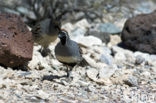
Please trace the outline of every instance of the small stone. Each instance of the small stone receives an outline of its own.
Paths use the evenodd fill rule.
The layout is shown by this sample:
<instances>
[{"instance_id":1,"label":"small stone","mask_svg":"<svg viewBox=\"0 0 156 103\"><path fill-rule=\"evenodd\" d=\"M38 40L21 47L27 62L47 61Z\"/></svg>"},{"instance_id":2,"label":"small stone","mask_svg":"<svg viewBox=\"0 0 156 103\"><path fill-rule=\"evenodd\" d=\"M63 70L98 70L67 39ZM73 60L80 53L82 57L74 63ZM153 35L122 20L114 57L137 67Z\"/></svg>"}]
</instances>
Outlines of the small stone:
<instances>
[{"instance_id":1,"label":"small stone","mask_svg":"<svg viewBox=\"0 0 156 103\"><path fill-rule=\"evenodd\" d=\"M89 83L79 80L78 82L80 86L85 87L89 85Z\"/></svg>"},{"instance_id":2,"label":"small stone","mask_svg":"<svg viewBox=\"0 0 156 103\"><path fill-rule=\"evenodd\" d=\"M4 11L8 13L17 14L15 15L20 15L20 13L15 10L7 8L4 8Z\"/></svg>"},{"instance_id":3,"label":"small stone","mask_svg":"<svg viewBox=\"0 0 156 103\"><path fill-rule=\"evenodd\" d=\"M110 43L109 41L108 45L112 46L119 45L117 44L121 43L121 39L119 35L110 35Z\"/></svg>"},{"instance_id":4,"label":"small stone","mask_svg":"<svg viewBox=\"0 0 156 103\"><path fill-rule=\"evenodd\" d=\"M87 35L91 35L97 37L103 41L103 42L107 44L110 40L110 34L106 33L107 32L102 32L94 28L92 28L94 29L90 28L87 34Z\"/></svg>"},{"instance_id":5,"label":"small stone","mask_svg":"<svg viewBox=\"0 0 156 103\"><path fill-rule=\"evenodd\" d=\"M87 18L93 19L92 20L96 18L96 15L94 13L89 12L86 14L90 17Z\"/></svg>"},{"instance_id":6,"label":"small stone","mask_svg":"<svg viewBox=\"0 0 156 103\"><path fill-rule=\"evenodd\" d=\"M76 21L82 19L85 15L85 13L84 12L81 12L77 13L73 16L76 18L74 18Z\"/></svg>"},{"instance_id":7,"label":"small stone","mask_svg":"<svg viewBox=\"0 0 156 103\"><path fill-rule=\"evenodd\" d=\"M136 59L135 64L138 65L139 65L145 61L145 57L144 59L143 57L139 55L135 57L137 58Z\"/></svg>"},{"instance_id":8,"label":"small stone","mask_svg":"<svg viewBox=\"0 0 156 103\"><path fill-rule=\"evenodd\" d=\"M74 25L75 28L81 28L86 29L90 27L90 25L87 20L88 19L83 19L79 21L75 24Z\"/></svg>"},{"instance_id":9,"label":"small stone","mask_svg":"<svg viewBox=\"0 0 156 103\"><path fill-rule=\"evenodd\" d=\"M105 66L105 67L100 69L99 72L99 77L100 79L104 78L108 78L112 76L118 68L117 67L116 65L111 65L113 66Z\"/></svg>"},{"instance_id":10,"label":"small stone","mask_svg":"<svg viewBox=\"0 0 156 103\"><path fill-rule=\"evenodd\" d=\"M31 72L23 72L19 74L19 77L24 77L28 75L31 75Z\"/></svg>"},{"instance_id":11,"label":"small stone","mask_svg":"<svg viewBox=\"0 0 156 103\"><path fill-rule=\"evenodd\" d=\"M43 99L47 99L49 96L50 95L42 90L38 90L40 91L37 91L39 96L43 98Z\"/></svg>"},{"instance_id":12,"label":"small stone","mask_svg":"<svg viewBox=\"0 0 156 103\"><path fill-rule=\"evenodd\" d=\"M111 55L112 53L112 51L107 47L105 46L102 48L104 53L107 54Z\"/></svg>"},{"instance_id":13,"label":"small stone","mask_svg":"<svg viewBox=\"0 0 156 103\"><path fill-rule=\"evenodd\" d=\"M156 61L156 55L150 55L150 60L155 61Z\"/></svg>"},{"instance_id":14,"label":"small stone","mask_svg":"<svg viewBox=\"0 0 156 103\"><path fill-rule=\"evenodd\" d=\"M113 63L113 57L111 55L107 54L102 54L100 58L100 61L109 65L112 65Z\"/></svg>"},{"instance_id":15,"label":"small stone","mask_svg":"<svg viewBox=\"0 0 156 103\"><path fill-rule=\"evenodd\" d=\"M72 31L71 36L73 37L84 36L86 32L86 29L78 28L76 28Z\"/></svg>"},{"instance_id":16,"label":"small stone","mask_svg":"<svg viewBox=\"0 0 156 103\"><path fill-rule=\"evenodd\" d=\"M147 78L151 76L151 73L147 71L144 72L140 74Z\"/></svg>"},{"instance_id":17,"label":"small stone","mask_svg":"<svg viewBox=\"0 0 156 103\"><path fill-rule=\"evenodd\" d=\"M118 28L119 26L120 30L122 30L127 19L125 18L115 21L114 25L115 24Z\"/></svg>"},{"instance_id":18,"label":"small stone","mask_svg":"<svg viewBox=\"0 0 156 103\"><path fill-rule=\"evenodd\" d=\"M138 85L138 79L137 78L133 76L129 76L128 78L124 80L124 83L131 87L139 86Z\"/></svg>"},{"instance_id":19,"label":"small stone","mask_svg":"<svg viewBox=\"0 0 156 103\"><path fill-rule=\"evenodd\" d=\"M36 18L36 14L35 16L34 12L31 11L24 7L19 6L21 7L17 7L17 11L30 17L30 18L35 20Z\"/></svg>"},{"instance_id":20,"label":"small stone","mask_svg":"<svg viewBox=\"0 0 156 103\"><path fill-rule=\"evenodd\" d=\"M94 81L99 84L104 85L108 85L112 84L112 83L109 78L112 74L113 76L114 71L115 73L116 67L111 66L113 67L110 67L106 68L108 67L103 68L102 67L99 71L95 69L91 68L88 70L87 71L87 76L93 81Z\"/></svg>"},{"instance_id":21,"label":"small stone","mask_svg":"<svg viewBox=\"0 0 156 103\"><path fill-rule=\"evenodd\" d=\"M87 73L87 75L91 80L96 81L97 79L98 71L96 69L90 68L89 68L86 73Z\"/></svg>"},{"instance_id":22,"label":"small stone","mask_svg":"<svg viewBox=\"0 0 156 103\"><path fill-rule=\"evenodd\" d=\"M95 87L93 85L89 85L91 86L88 86L87 91L90 92L94 92L95 91Z\"/></svg>"},{"instance_id":23,"label":"small stone","mask_svg":"<svg viewBox=\"0 0 156 103\"><path fill-rule=\"evenodd\" d=\"M112 54L121 53L121 52L124 53L132 54L132 51L125 49L122 48L118 46L112 46Z\"/></svg>"},{"instance_id":24,"label":"small stone","mask_svg":"<svg viewBox=\"0 0 156 103\"><path fill-rule=\"evenodd\" d=\"M124 53L120 52L119 52L117 53L116 53L114 57L116 61L125 61L126 59L126 57Z\"/></svg>"},{"instance_id":25,"label":"small stone","mask_svg":"<svg viewBox=\"0 0 156 103\"><path fill-rule=\"evenodd\" d=\"M99 28L99 31L108 33L113 34L122 32L121 31L121 30L113 24L111 23L105 23L103 24L99 24L97 27L98 30Z\"/></svg>"},{"instance_id":26,"label":"small stone","mask_svg":"<svg viewBox=\"0 0 156 103\"><path fill-rule=\"evenodd\" d=\"M144 57L144 61L146 61L150 60L150 55L147 53L143 53L138 51L134 53L134 56L137 57L138 56L139 58L139 55L141 59L142 58L143 59Z\"/></svg>"}]
</instances>

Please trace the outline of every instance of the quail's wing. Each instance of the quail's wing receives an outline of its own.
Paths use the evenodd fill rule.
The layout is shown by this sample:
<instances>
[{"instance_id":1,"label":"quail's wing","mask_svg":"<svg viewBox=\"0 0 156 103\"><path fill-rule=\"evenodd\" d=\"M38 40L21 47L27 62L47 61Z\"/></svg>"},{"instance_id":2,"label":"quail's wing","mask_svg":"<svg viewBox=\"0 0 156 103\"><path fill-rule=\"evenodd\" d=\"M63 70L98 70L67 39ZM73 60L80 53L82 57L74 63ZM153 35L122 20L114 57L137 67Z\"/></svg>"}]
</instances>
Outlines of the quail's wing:
<instances>
[{"instance_id":1,"label":"quail's wing","mask_svg":"<svg viewBox=\"0 0 156 103\"><path fill-rule=\"evenodd\" d=\"M82 57L82 50L79 45L79 51Z\"/></svg>"},{"instance_id":2,"label":"quail's wing","mask_svg":"<svg viewBox=\"0 0 156 103\"><path fill-rule=\"evenodd\" d=\"M41 33L41 29L40 24L38 24L34 26L31 31L32 31L33 35L34 38L38 38L39 36L40 31Z\"/></svg>"}]
</instances>

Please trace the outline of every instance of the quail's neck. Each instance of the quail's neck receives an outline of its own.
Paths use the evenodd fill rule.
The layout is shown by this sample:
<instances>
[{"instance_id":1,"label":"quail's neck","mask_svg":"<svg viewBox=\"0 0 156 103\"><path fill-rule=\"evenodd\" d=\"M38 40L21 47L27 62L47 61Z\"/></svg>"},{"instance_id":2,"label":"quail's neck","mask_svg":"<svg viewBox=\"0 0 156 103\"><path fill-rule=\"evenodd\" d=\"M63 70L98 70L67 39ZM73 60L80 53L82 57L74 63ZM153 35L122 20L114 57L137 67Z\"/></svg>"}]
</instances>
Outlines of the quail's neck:
<instances>
[{"instance_id":1,"label":"quail's neck","mask_svg":"<svg viewBox=\"0 0 156 103\"><path fill-rule=\"evenodd\" d=\"M67 39L63 38L61 39L60 40L60 41L62 45L66 45L66 40Z\"/></svg>"},{"instance_id":2,"label":"quail's neck","mask_svg":"<svg viewBox=\"0 0 156 103\"><path fill-rule=\"evenodd\" d=\"M69 44L70 40L70 38L64 38L60 39L62 45L64 45L64 46Z\"/></svg>"}]
</instances>

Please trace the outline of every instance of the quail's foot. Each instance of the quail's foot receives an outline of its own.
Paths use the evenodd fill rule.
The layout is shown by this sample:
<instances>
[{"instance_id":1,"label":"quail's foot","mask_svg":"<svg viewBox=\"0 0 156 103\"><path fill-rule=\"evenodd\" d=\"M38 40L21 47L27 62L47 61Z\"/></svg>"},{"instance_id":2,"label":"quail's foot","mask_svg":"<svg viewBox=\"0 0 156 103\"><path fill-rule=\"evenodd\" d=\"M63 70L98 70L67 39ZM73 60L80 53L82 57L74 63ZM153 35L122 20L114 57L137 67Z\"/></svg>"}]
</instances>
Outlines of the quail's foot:
<instances>
[{"instance_id":1,"label":"quail's foot","mask_svg":"<svg viewBox=\"0 0 156 103\"><path fill-rule=\"evenodd\" d=\"M29 68L27 63L21 66L15 67L13 67L14 70L18 70L27 71L31 69Z\"/></svg>"},{"instance_id":2,"label":"quail's foot","mask_svg":"<svg viewBox=\"0 0 156 103\"><path fill-rule=\"evenodd\" d=\"M67 71L67 73L66 77L69 78L71 74L71 70L67 65L66 73Z\"/></svg>"}]
</instances>

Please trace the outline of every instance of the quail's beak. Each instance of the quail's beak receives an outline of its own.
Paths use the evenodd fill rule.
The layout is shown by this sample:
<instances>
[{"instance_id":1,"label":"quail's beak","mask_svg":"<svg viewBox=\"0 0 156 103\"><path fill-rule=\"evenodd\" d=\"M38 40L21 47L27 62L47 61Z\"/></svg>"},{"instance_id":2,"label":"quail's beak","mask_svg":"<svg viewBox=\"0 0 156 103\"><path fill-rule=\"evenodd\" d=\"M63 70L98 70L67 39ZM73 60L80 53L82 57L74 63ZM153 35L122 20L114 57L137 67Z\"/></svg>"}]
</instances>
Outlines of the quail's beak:
<instances>
[{"instance_id":1,"label":"quail's beak","mask_svg":"<svg viewBox=\"0 0 156 103\"><path fill-rule=\"evenodd\" d=\"M59 26L55 26L55 27L59 32L61 30Z\"/></svg>"},{"instance_id":2,"label":"quail's beak","mask_svg":"<svg viewBox=\"0 0 156 103\"><path fill-rule=\"evenodd\" d=\"M59 38L61 39L63 37L59 32L58 37Z\"/></svg>"}]
</instances>

